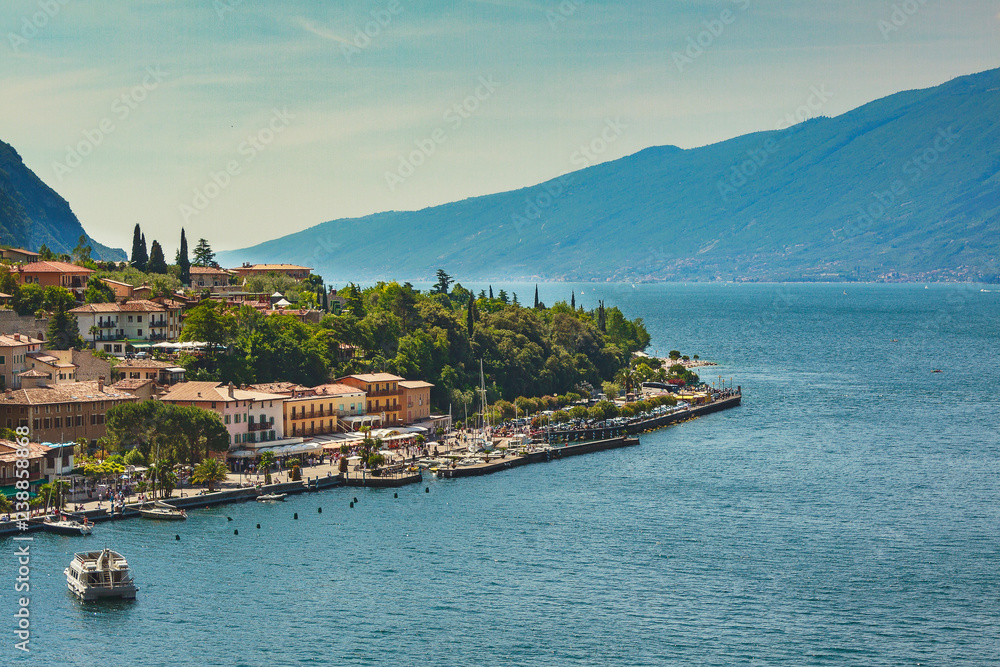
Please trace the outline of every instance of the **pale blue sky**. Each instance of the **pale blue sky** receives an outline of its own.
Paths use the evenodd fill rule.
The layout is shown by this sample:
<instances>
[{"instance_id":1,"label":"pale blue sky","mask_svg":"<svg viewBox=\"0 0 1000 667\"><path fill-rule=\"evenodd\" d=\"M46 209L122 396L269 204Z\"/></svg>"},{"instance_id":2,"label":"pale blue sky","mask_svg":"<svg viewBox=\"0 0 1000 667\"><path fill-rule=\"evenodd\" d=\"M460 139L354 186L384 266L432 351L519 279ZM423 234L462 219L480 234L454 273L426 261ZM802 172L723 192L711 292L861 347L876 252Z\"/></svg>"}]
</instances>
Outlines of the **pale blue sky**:
<instances>
[{"instance_id":1,"label":"pale blue sky","mask_svg":"<svg viewBox=\"0 0 1000 667\"><path fill-rule=\"evenodd\" d=\"M900 90L933 86L955 77L1000 66L1000 0L877 0L674 0L619 2L588 0L361 1L325 2L298 0L4 0L0 8L0 139L12 144L36 173L68 200L87 230L103 243L128 248L136 221L172 255L182 225L192 238L207 237L218 250L243 247L333 219L388 210L414 209L535 184L592 162L619 158L652 145L698 146L773 127L820 88L832 95L817 112L831 116ZM600 154L581 157L579 149L602 135L609 119L625 127ZM421 143L430 155L399 163ZM91 153L77 161L66 149L81 145ZM685 52L699 37L705 49Z\"/></svg>"}]
</instances>

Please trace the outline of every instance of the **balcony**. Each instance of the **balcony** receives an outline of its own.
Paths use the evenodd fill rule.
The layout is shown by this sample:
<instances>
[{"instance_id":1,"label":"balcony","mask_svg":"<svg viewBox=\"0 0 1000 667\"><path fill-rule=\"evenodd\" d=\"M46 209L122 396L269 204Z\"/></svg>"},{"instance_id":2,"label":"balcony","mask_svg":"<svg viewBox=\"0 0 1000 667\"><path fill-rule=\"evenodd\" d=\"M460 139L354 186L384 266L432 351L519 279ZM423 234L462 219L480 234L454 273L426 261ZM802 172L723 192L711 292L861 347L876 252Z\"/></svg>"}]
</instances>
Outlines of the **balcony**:
<instances>
[{"instance_id":1,"label":"balcony","mask_svg":"<svg viewBox=\"0 0 1000 667\"><path fill-rule=\"evenodd\" d=\"M365 392L368 398L394 397L398 397L402 395L402 390L397 388L396 390L386 390Z\"/></svg>"},{"instance_id":2,"label":"balcony","mask_svg":"<svg viewBox=\"0 0 1000 667\"><path fill-rule=\"evenodd\" d=\"M157 321L150 321L148 325L151 328L164 328L168 326L167 319L162 319Z\"/></svg>"},{"instance_id":3,"label":"balcony","mask_svg":"<svg viewBox=\"0 0 1000 667\"><path fill-rule=\"evenodd\" d=\"M95 325L101 329L113 329L117 327L117 322L105 321L100 321Z\"/></svg>"},{"instance_id":4,"label":"balcony","mask_svg":"<svg viewBox=\"0 0 1000 667\"><path fill-rule=\"evenodd\" d=\"M271 430L273 429L273 423L269 422L248 422L248 428L249 432L257 432Z\"/></svg>"}]
</instances>

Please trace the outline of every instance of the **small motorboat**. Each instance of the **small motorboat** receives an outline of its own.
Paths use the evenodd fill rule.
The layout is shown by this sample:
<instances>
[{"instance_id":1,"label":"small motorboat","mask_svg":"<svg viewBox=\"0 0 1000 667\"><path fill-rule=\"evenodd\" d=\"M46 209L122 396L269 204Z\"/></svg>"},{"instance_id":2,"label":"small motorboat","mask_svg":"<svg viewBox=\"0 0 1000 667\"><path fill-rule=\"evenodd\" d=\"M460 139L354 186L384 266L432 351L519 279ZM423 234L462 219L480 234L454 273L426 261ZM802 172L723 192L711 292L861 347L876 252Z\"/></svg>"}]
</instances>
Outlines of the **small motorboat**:
<instances>
[{"instance_id":1,"label":"small motorboat","mask_svg":"<svg viewBox=\"0 0 1000 667\"><path fill-rule=\"evenodd\" d=\"M182 509L180 509L161 501L157 501L151 505L143 505L138 508L138 512L142 518L157 520L186 520L187 516L186 512Z\"/></svg>"},{"instance_id":2,"label":"small motorboat","mask_svg":"<svg viewBox=\"0 0 1000 667\"><path fill-rule=\"evenodd\" d=\"M69 590L83 601L90 601L105 598L135 599L138 589L134 582L129 566L125 558L117 552L107 549L96 551L76 553L69 567L64 570Z\"/></svg>"},{"instance_id":3,"label":"small motorboat","mask_svg":"<svg viewBox=\"0 0 1000 667\"><path fill-rule=\"evenodd\" d=\"M287 495L283 493L274 493L272 494L264 494L257 496L256 500L259 502L265 502L284 501Z\"/></svg>"},{"instance_id":4,"label":"small motorboat","mask_svg":"<svg viewBox=\"0 0 1000 667\"><path fill-rule=\"evenodd\" d=\"M85 517L83 522L67 517L63 517L56 520L48 520L42 523L44 530L58 534L74 536L83 535L83 536L92 534L92 527Z\"/></svg>"}]
</instances>

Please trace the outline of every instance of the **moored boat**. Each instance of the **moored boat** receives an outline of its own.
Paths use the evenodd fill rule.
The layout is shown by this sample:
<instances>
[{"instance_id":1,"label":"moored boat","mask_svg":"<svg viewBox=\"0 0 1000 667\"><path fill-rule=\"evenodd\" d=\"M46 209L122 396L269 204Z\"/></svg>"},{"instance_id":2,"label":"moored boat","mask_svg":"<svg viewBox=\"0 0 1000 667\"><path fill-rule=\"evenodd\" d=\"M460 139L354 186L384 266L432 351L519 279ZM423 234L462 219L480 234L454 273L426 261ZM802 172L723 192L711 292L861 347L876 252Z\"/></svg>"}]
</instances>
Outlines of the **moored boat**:
<instances>
[{"instance_id":1,"label":"moored boat","mask_svg":"<svg viewBox=\"0 0 1000 667\"><path fill-rule=\"evenodd\" d=\"M274 493L272 494L264 494L257 496L256 500L260 502L277 501L284 501L287 495L283 493Z\"/></svg>"},{"instance_id":2,"label":"moored boat","mask_svg":"<svg viewBox=\"0 0 1000 667\"><path fill-rule=\"evenodd\" d=\"M129 566L125 558L117 552L106 548L105 550L76 553L69 567L64 570L69 590L82 600L89 601L105 598L135 599L138 589L134 582Z\"/></svg>"},{"instance_id":3,"label":"moored boat","mask_svg":"<svg viewBox=\"0 0 1000 667\"><path fill-rule=\"evenodd\" d=\"M187 516L186 512L182 509L177 508L164 502L156 501L152 506L144 505L139 507L138 512L142 518L158 520L185 520Z\"/></svg>"},{"instance_id":4,"label":"moored boat","mask_svg":"<svg viewBox=\"0 0 1000 667\"><path fill-rule=\"evenodd\" d=\"M80 535L90 535L92 532L92 527L86 519L82 522L67 517L52 521L46 521L42 524L44 530L58 534L75 536Z\"/></svg>"}]
</instances>

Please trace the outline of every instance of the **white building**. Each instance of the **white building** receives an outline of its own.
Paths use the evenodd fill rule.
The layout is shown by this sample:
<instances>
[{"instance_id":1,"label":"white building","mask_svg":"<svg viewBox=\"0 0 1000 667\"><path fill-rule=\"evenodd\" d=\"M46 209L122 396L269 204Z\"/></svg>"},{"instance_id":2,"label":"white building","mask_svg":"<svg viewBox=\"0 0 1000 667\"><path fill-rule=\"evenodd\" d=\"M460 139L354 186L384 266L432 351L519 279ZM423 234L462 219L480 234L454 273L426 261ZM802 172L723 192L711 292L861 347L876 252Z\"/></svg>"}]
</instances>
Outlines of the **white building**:
<instances>
[{"instance_id":1,"label":"white building","mask_svg":"<svg viewBox=\"0 0 1000 667\"><path fill-rule=\"evenodd\" d=\"M138 343L152 343L176 338L180 333L179 308L163 305L149 300L135 300L122 303L87 304L70 310L77 318L82 338L97 349L116 356L125 356L127 345Z\"/></svg>"}]
</instances>

